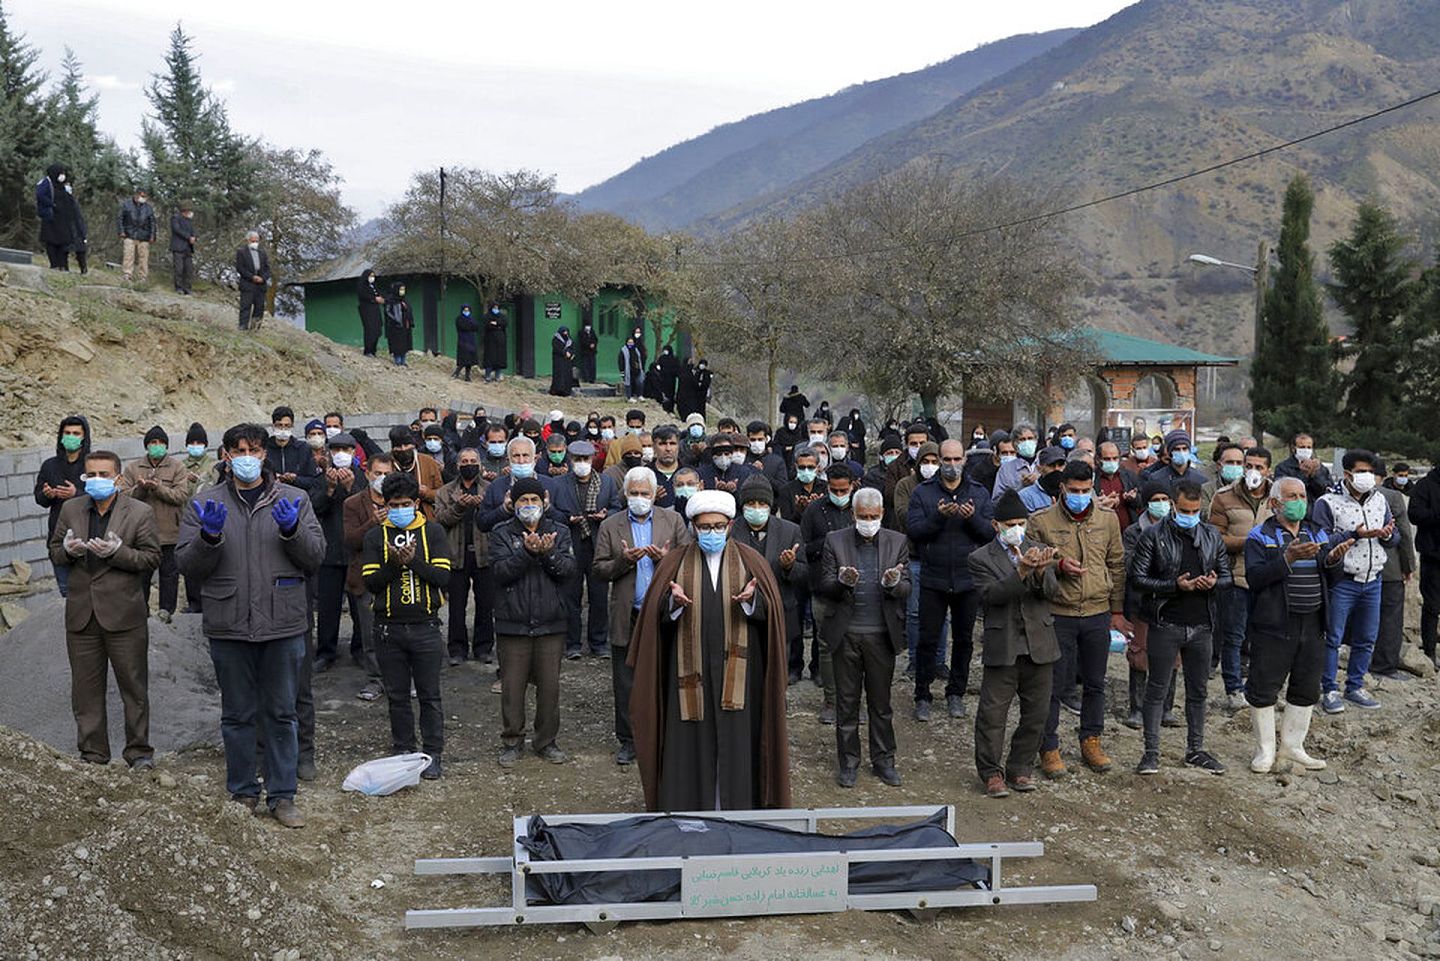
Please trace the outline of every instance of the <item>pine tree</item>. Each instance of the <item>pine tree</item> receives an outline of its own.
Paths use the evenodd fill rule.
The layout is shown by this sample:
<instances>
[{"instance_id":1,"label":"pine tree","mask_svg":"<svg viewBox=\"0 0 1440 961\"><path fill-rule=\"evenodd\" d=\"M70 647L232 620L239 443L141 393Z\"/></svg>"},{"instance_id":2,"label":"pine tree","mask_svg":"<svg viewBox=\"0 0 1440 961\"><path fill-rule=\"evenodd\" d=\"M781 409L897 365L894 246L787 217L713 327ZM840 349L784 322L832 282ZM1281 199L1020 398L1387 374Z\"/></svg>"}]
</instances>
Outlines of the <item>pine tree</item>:
<instances>
[{"instance_id":1,"label":"pine tree","mask_svg":"<svg viewBox=\"0 0 1440 961\"><path fill-rule=\"evenodd\" d=\"M1414 278L1419 266L1404 255L1409 242L1390 213L1372 201L1361 203L1348 236L1333 243L1328 251L1335 282L1328 286L1329 294L1353 325L1353 333L1336 352L1343 358L1353 358L1353 366L1342 378L1343 402L1339 420L1344 442L1374 449L1398 449L1405 436L1398 419L1407 392L1405 359L1411 348L1402 340L1402 321L1418 290Z\"/></svg>"},{"instance_id":2,"label":"pine tree","mask_svg":"<svg viewBox=\"0 0 1440 961\"><path fill-rule=\"evenodd\" d=\"M136 174L135 160L121 151L110 137L98 130L98 96L90 93L84 83L82 63L67 46L64 53L61 76L45 101L45 133L47 155L63 159L71 171L76 198L90 224L104 223L113 216L116 203L131 190ZM92 256L98 248L102 251L115 246L109 230L92 229L90 236Z\"/></svg>"},{"instance_id":3,"label":"pine tree","mask_svg":"<svg viewBox=\"0 0 1440 961\"><path fill-rule=\"evenodd\" d=\"M1416 292L1401 326L1400 342L1403 346L1400 374L1402 384L1399 400L1401 407L1400 423L1407 433L1405 447L1394 446L1410 455L1427 459L1431 464L1440 463L1440 438L1434 430L1435 411L1440 409L1440 256L1436 263L1423 273L1416 285Z\"/></svg>"},{"instance_id":4,"label":"pine tree","mask_svg":"<svg viewBox=\"0 0 1440 961\"><path fill-rule=\"evenodd\" d=\"M203 84L190 38L179 24L172 31L163 74L155 76L146 90L154 115L143 122L142 141L154 197L164 206L171 208L188 201L216 235L233 231L256 206L260 165L253 159L254 145L232 132L225 107ZM225 248L222 244L207 246L209 252Z\"/></svg>"},{"instance_id":5,"label":"pine tree","mask_svg":"<svg viewBox=\"0 0 1440 961\"><path fill-rule=\"evenodd\" d=\"M39 53L11 28L2 3L0 3L0 244L29 247L35 244L38 229L34 203L34 185L46 167L41 89L47 77L35 68Z\"/></svg>"},{"instance_id":6,"label":"pine tree","mask_svg":"<svg viewBox=\"0 0 1440 961\"><path fill-rule=\"evenodd\" d=\"M1319 289L1313 277L1313 258L1308 244L1314 200L1313 190L1304 174L1293 177L1284 196L1282 226L1277 252L1279 263L1263 302L1261 330L1252 364L1250 398L1255 418L1264 430L1286 442L1297 432L1323 433L1332 424L1338 392L1338 383L1328 342L1329 334L1323 316Z\"/></svg>"}]
</instances>

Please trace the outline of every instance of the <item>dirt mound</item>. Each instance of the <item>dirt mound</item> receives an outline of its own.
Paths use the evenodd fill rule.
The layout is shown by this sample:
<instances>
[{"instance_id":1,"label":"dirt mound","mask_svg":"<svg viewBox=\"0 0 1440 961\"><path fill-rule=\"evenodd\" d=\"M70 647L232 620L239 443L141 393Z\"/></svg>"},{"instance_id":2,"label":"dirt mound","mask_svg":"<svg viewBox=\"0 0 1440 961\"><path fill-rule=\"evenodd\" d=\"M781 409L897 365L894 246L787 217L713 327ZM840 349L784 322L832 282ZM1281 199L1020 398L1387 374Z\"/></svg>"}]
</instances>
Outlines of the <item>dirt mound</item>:
<instances>
[{"instance_id":1,"label":"dirt mound","mask_svg":"<svg viewBox=\"0 0 1440 961\"><path fill-rule=\"evenodd\" d=\"M58 598L38 607L17 627L0 635L0 722L67 752L75 746L75 729L70 700L70 670L65 645L64 601ZM175 751L200 742L219 743L219 695L207 645L200 631L200 615L177 614L171 626L150 619L149 674L151 742L157 751ZM122 709L112 676L109 685L108 702L112 756L118 757L123 746Z\"/></svg>"},{"instance_id":2,"label":"dirt mound","mask_svg":"<svg viewBox=\"0 0 1440 961\"><path fill-rule=\"evenodd\" d=\"M206 776L133 775L122 767L81 766L22 734L0 727L0 775L7 792L6 816L0 823L0 953L8 959L187 958L261 959L297 957L323 959L336 957L353 936L351 921L309 896L309 889L329 873L325 859L299 853L273 821L259 819L226 798Z\"/></svg>"}]
</instances>

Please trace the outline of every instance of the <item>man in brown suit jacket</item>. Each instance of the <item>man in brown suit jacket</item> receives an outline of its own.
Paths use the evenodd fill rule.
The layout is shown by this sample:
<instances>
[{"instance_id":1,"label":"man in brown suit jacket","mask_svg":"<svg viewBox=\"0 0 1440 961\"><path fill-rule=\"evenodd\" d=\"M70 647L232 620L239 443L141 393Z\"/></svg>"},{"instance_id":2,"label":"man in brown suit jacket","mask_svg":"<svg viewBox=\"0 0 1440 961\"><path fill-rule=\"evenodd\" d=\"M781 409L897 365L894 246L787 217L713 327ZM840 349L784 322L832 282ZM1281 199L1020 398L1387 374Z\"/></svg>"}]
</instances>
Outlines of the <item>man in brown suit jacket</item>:
<instances>
[{"instance_id":1,"label":"man in brown suit jacket","mask_svg":"<svg viewBox=\"0 0 1440 961\"><path fill-rule=\"evenodd\" d=\"M976 768L990 798L1008 796L1007 781L1019 792L1035 790L1033 773L1049 710L1055 662L1061 657L1050 603L1058 591L1055 550L1025 537L1028 513L1016 490L1006 490L996 502L992 523L997 536L966 559L983 610L982 661L984 668L975 727ZM1009 759L1002 767L1005 727L1011 703L1018 695L1021 715L1010 743Z\"/></svg>"},{"instance_id":2,"label":"man in brown suit jacket","mask_svg":"<svg viewBox=\"0 0 1440 961\"><path fill-rule=\"evenodd\" d=\"M148 741L148 608L143 586L160 562L161 548L152 508L116 490L116 481L123 471L119 457L109 451L90 451L85 457L85 495L73 497L63 505L48 544L53 565L70 570L66 606L67 649L72 673L72 706L77 725L77 741L82 760L103 765L111 760L106 707L107 665L113 669L123 705L126 743L122 757L133 769L153 768L153 750Z\"/></svg>"},{"instance_id":3,"label":"man in brown suit jacket","mask_svg":"<svg viewBox=\"0 0 1440 961\"><path fill-rule=\"evenodd\" d=\"M624 491L627 509L611 515L598 525L595 535L593 573L611 584L609 599L609 643L611 647L612 691L614 700L615 734L620 745L616 757L617 764L628 765L636 761L629 709L635 671L626 662L635 618L644 599L646 587L639 585L641 566L645 566L645 585L649 584L657 563L669 550L687 543L690 539L686 523L676 511L654 506L656 487L654 473L640 466L626 473Z\"/></svg>"},{"instance_id":4,"label":"man in brown suit jacket","mask_svg":"<svg viewBox=\"0 0 1440 961\"><path fill-rule=\"evenodd\" d=\"M189 473L179 458L168 455L168 435L157 424L144 435L146 454L127 465L116 485L120 491L149 505L153 512L162 552L159 568L159 619L168 623L177 606L178 600L179 571L175 561L175 548L178 538L181 509L189 493L191 485ZM148 603L151 574L145 577L144 591Z\"/></svg>"}]
</instances>

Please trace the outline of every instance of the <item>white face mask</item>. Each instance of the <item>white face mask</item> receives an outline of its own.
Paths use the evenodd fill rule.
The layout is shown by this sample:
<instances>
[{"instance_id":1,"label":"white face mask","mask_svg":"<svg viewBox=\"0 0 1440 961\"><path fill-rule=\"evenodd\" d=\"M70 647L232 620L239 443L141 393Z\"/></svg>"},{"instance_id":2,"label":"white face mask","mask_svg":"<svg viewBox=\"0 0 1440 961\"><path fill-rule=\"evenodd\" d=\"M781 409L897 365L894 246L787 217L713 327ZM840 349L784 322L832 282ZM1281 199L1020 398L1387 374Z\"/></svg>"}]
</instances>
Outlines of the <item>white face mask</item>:
<instances>
[{"instance_id":1,"label":"white face mask","mask_svg":"<svg viewBox=\"0 0 1440 961\"><path fill-rule=\"evenodd\" d=\"M331 455L332 464L337 468L342 469L347 469L351 467L353 463L353 454L349 452L337 451Z\"/></svg>"},{"instance_id":2,"label":"white face mask","mask_svg":"<svg viewBox=\"0 0 1440 961\"><path fill-rule=\"evenodd\" d=\"M830 447L832 457L836 462L843 461L848 459L848 448L841 446Z\"/></svg>"},{"instance_id":3,"label":"white face mask","mask_svg":"<svg viewBox=\"0 0 1440 961\"><path fill-rule=\"evenodd\" d=\"M939 468L939 464L922 464L919 469L922 479L927 480L931 479L937 472Z\"/></svg>"},{"instance_id":4,"label":"white face mask","mask_svg":"<svg viewBox=\"0 0 1440 961\"><path fill-rule=\"evenodd\" d=\"M729 469L731 458L729 454L712 455L712 461L717 471L723 472Z\"/></svg>"},{"instance_id":5,"label":"white face mask","mask_svg":"<svg viewBox=\"0 0 1440 961\"><path fill-rule=\"evenodd\" d=\"M647 515L651 512L653 505L653 500L649 497L632 495L627 497L627 505L631 514L637 517L642 517Z\"/></svg>"},{"instance_id":6,"label":"white face mask","mask_svg":"<svg viewBox=\"0 0 1440 961\"><path fill-rule=\"evenodd\" d=\"M291 429L286 429L277 428L273 429L273 437L278 441L287 441L291 439L293 432Z\"/></svg>"},{"instance_id":7,"label":"white face mask","mask_svg":"<svg viewBox=\"0 0 1440 961\"><path fill-rule=\"evenodd\" d=\"M1019 524L1001 528L998 533L998 539L1005 545L1011 547L1018 547L1024 539L1026 528L1026 524Z\"/></svg>"},{"instance_id":8,"label":"white face mask","mask_svg":"<svg viewBox=\"0 0 1440 961\"><path fill-rule=\"evenodd\" d=\"M258 251L259 247L259 242L251 242L247 244L248 248L252 251Z\"/></svg>"},{"instance_id":9,"label":"white face mask","mask_svg":"<svg viewBox=\"0 0 1440 961\"><path fill-rule=\"evenodd\" d=\"M1313 455L1313 448L1305 447L1307 448L1294 448L1294 455L1296 459L1302 461L1311 459Z\"/></svg>"},{"instance_id":10,"label":"white face mask","mask_svg":"<svg viewBox=\"0 0 1440 961\"><path fill-rule=\"evenodd\" d=\"M372 479L370 483L370 488L376 495L380 495L382 492L383 480L386 475L381 475Z\"/></svg>"},{"instance_id":11,"label":"white face mask","mask_svg":"<svg viewBox=\"0 0 1440 961\"><path fill-rule=\"evenodd\" d=\"M870 520L861 520L857 519L855 522L855 527L857 531L862 537L869 538L873 538L881 530L882 521L878 519Z\"/></svg>"},{"instance_id":12,"label":"white face mask","mask_svg":"<svg viewBox=\"0 0 1440 961\"><path fill-rule=\"evenodd\" d=\"M823 444L826 439L824 433L809 433L809 441L812 445L817 444Z\"/></svg>"},{"instance_id":13,"label":"white face mask","mask_svg":"<svg viewBox=\"0 0 1440 961\"><path fill-rule=\"evenodd\" d=\"M331 426L333 427L325 427L325 433L327 439L335 437L341 432L341 428Z\"/></svg>"},{"instance_id":14,"label":"white face mask","mask_svg":"<svg viewBox=\"0 0 1440 961\"><path fill-rule=\"evenodd\" d=\"M592 473L592 465L590 461L574 461L571 466L576 476L581 479L587 478Z\"/></svg>"},{"instance_id":15,"label":"white face mask","mask_svg":"<svg viewBox=\"0 0 1440 961\"><path fill-rule=\"evenodd\" d=\"M326 443L327 438L318 432L311 434L307 434L306 439L307 443L312 449L317 450L324 448Z\"/></svg>"},{"instance_id":16,"label":"white face mask","mask_svg":"<svg viewBox=\"0 0 1440 961\"><path fill-rule=\"evenodd\" d=\"M1253 468L1246 471L1244 475L1245 484L1248 489L1253 491L1261 487L1265 480L1263 472Z\"/></svg>"},{"instance_id":17,"label":"white face mask","mask_svg":"<svg viewBox=\"0 0 1440 961\"><path fill-rule=\"evenodd\" d=\"M655 453L653 447L645 446L647 447L642 447L642 463L651 463L654 459Z\"/></svg>"},{"instance_id":18,"label":"white face mask","mask_svg":"<svg viewBox=\"0 0 1440 961\"><path fill-rule=\"evenodd\" d=\"M1152 452L1150 448L1147 447L1142 449L1135 449L1131 451L1137 462L1142 462L1148 460L1151 456Z\"/></svg>"},{"instance_id":19,"label":"white face mask","mask_svg":"<svg viewBox=\"0 0 1440 961\"><path fill-rule=\"evenodd\" d=\"M766 444L765 440L751 440L749 443L749 449L752 454L759 455L763 454Z\"/></svg>"},{"instance_id":20,"label":"white face mask","mask_svg":"<svg viewBox=\"0 0 1440 961\"><path fill-rule=\"evenodd\" d=\"M1351 478L1351 485L1356 492L1363 493L1367 493L1374 489L1375 485L1375 474L1369 471L1357 471L1352 473Z\"/></svg>"}]
</instances>

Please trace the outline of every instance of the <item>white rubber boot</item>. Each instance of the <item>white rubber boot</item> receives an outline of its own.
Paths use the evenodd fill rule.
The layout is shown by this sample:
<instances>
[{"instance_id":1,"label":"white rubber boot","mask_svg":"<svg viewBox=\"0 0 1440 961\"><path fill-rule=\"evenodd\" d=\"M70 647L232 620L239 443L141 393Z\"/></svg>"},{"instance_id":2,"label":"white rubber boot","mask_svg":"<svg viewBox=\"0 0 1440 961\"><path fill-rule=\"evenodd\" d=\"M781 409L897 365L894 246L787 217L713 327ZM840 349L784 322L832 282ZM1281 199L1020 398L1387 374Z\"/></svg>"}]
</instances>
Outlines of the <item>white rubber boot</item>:
<instances>
[{"instance_id":1,"label":"white rubber boot","mask_svg":"<svg viewBox=\"0 0 1440 961\"><path fill-rule=\"evenodd\" d=\"M1250 711L1253 729L1257 746L1257 751L1250 765L1252 772L1262 774L1271 772L1276 759L1276 712L1274 706L1259 708L1251 706Z\"/></svg>"},{"instance_id":2,"label":"white rubber boot","mask_svg":"<svg viewBox=\"0 0 1440 961\"><path fill-rule=\"evenodd\" d=\"M1303 707L1291 705L1282 718L1278 759L1292 761L1303 769L1313 771L1324 770L1327 766L1327 762L1310 756L1304 749L1304 742L1308 733L1313 712L1313 706Z\"/></svg>"}]
</instances>

